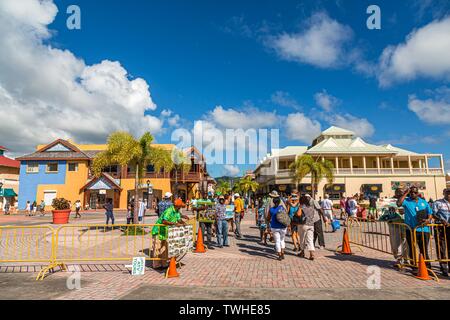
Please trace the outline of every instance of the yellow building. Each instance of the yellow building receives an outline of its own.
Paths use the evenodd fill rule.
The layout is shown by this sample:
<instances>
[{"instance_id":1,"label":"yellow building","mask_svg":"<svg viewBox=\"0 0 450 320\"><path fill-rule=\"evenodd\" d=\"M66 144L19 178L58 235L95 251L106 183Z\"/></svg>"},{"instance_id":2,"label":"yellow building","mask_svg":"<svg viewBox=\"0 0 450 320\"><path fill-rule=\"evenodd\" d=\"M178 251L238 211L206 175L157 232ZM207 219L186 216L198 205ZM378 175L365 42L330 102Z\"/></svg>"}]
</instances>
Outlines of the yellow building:
<instances>
[{"instance_id":1,"label":"yellow building","mask_svg":"<svg viewBox=\"0 0 450 320\"><path fill-rule=\"evenodd\" d=\"M299 157L305 154L310 155L318 161L329 160L334 164L334 183L329 186L324 178L316 188L318 196L322 197L328 193L332 199L336 200L343 196L353 195L361 193L366 195L373 194L379 197L393 196L396 188L417 185L426 199L436 199L441 197L446 184L444 161L442 154L421 154L403 149L390 145L374 145L366 142L351 131L336 127L331 127L324 131L313 141L311 146L292 146L275 150L261 161L255 170L256 179L260 184L260 193L266 193L275 190L288 193L294 188L303 193L311 193L311 175L306 176L298 185L293 182L289 166Z\"/></svg>"},{"instance_id":2,"label":"yellow building","mask_svg":"<svg viewBox=\"0 0 450 320\"><path fill-rule=\"evenodd\" d=\"M107 199L112 199L115 208L126 209L128 203L135 193L135 173L133 167L115 165L104 168L102 175L98 178L92 175L91 166L95 156L106 149L108 145L84 145L65 140L59 139L47 145L39 145L34 153L17 158L21 162L20 178L21 186L19 192L19 209L25 208L27 201L40 203L42 199L49 209L54 198L65 198L73 203L77 200L81 200L83 208L100 209ZM139 185L139 192L138 197L148 202L149 208L152 200L161 199L163 194L169 191L186 200L202 191L203 183L207 178L206 164L203 157L194 147L184 150L191 160L191 170L187 172L174 171L168 172L156 172L152 166L146 167L146 173ZM171 144L155 144L154 146L171 151L175 146Z\"/></svg>"}]
</instances>

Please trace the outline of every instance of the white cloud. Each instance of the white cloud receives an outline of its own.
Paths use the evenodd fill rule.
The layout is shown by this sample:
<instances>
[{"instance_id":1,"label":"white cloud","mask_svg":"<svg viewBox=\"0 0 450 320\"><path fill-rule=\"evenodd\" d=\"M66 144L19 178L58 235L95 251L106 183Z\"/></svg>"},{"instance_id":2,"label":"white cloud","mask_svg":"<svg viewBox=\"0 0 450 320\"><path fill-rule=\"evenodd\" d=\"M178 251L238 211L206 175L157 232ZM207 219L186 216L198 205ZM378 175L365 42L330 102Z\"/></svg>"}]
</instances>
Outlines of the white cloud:
<instances>
[{"instance_id":1,"label":"white cloud","mask_svg":"<svg viewBox=\"0 0 450 320\"><path fill-rule=\"evenodd\" d=\"M307 143L311 143L311 141L319 135L321 131L321 126L318 121L312 120L307 117L302 113L296 113L292 114L289 114L286 119L284 128L283 128L288 139L292 140L301 141Z\"/></svg>"},{"instance_id":2,"label":"white cloud","mask_svg":"<svg viewBox=\"0 0 450 320\"><path fill-rule=\"evenodd\" d=\"M333 96L329 94L328 94L326 90L322 90L322 92L319 92L314 95L314 98L316 102L316 104L326 111L330 111L336 106L340 104L340 100Z\"/></svg>"},{"instance_id":3,"label":"white cloud","mask_svg":"<svg viewBox=\"0 0 450 320\"><path fill-rule=\"evenodd\" d=\"M104 142L108 134L116 130L126 130L138 135L149 129L154 135L161 131L163 123L161 119L145 113L156 108L150 94L148 84L141 78L131 79L128 73L119 62L104 60L97 64L89 65L69 51L52 47L49 43L52 32L47 28L54 20L58 10L53 1L25 0L21 1L9 0L1 0L0 5L0 80L0 117L3 121L0 127L0 135L11 147L12 151L25 153L33 150L36 144L47 143L56 138L71 138L78 142Z\"/></svg>"},{"instance_id":4,"label":"white cloud","mask_svg":"<svg viewBox=\"0 0 450 320\"><path fill-rule=\"evenodd\" d=\"M269 128L277 125L278 116L274 112L270 112L262 111L256 108L252 107L246 108L246 111L238 111L231 108L225 109L221 106L216 106L214 110L210 111L208 117L211 121L225 128L236 129L240 128L244 129L255 128Z\"/></svg>"},{"instance_id":5,"label":"white cloud","mask_svg":"<svg viewBox=\"0 0 450 320\"><path fill-rule=\"evenodd\" d=\"M295 99L291 97L289 93L281 91L278 91L271 95L271 100L274 104L285 107L292 108L296 110L300 110L302 108L301 107Z\"/></svg>"},{"instance_id":6,"label":"white cloud","mask_svg":"<svg viewBox=\"0 0 450 320\"><path fill-rule=\"evenodd\" d=\"M373 125L365 118L359 118L347 113L348 114L344 114L324 115L326 121L333 125L346 129L353 131L357 135L363 137L371 137L375 133L375 129Z\"/></svg>"},{"instance_id":7,"label":"white cloud","mask_svg":"<svg viewBox=\"0 0 450 320\"><path fill-rule=\"evenodd\" d=\"M231 176L233 177L239 175L240 171L240 168L238 166L232 165L224 165L225 173L227 176Z\"/></svg>"},{"instance_id":8,"label":"white cloud","mask_svg":"<svg viewBox=\"0 0 450 320\"><path fill-rule=\"evenodd\" d=\"M450 16L440 20L436 20L421 28L413 31L406 38L405 42L395 46L389 46L385 48L380 58L380 71L378 75L378 79L381 86L388 86L396 82L412 80L421 77L440 79L450 79Z\"/></svg>"},{"instance_id":9,"label":"white cloud","mask_svg":"<svg viewBox=\"0 0 450 320\"><path fill-rule=\"evenodd\" d=\"M344 25L330 18L326 13L321 12L315 14L307 21L305 29L293 34L284 33L274 37L267 39L267 45L275 50L281 58L286 60L309 64L322 68L334 68L344 64L347 60L345 46L353 37L353 32L350 27Z\"/></svg>"},{"instance_id":10,"label":"white cloud","mask_svg":"<svg viewBox=\"0 0 450 320\"><path fill-rule=\"evenodd\" d=\"M427 123L432 124L443 125L450 124L450 88L440 88L435 91L430 93L434 96L428 99L422 100L416 97L416 95L409 95L408 107L411 111L415 112L418 117L423 121Z\"/></svg>"}]
</instances>

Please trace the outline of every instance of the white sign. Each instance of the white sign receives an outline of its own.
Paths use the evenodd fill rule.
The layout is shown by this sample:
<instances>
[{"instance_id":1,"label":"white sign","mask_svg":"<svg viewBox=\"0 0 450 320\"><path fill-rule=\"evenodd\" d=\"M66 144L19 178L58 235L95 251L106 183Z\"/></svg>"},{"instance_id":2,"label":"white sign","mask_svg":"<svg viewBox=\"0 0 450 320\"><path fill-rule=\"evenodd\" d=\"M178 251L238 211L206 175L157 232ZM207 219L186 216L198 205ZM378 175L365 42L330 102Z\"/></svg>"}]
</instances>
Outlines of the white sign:
<instances>
[{"instance_id":1,"label":"white sign","mask_svg":"<svg viewBox=\"0 0 450 320\"><path fill-rule=\"evenodd\" d=\"M106 190L99 190L99 194L104 195L106 195L107 191L106 193Z\"/></svg>"},{"instance_id":2,"label":"white sign","mask_svg":"<svg viewBox=\"0 0 450 320\"><path fill-rule=\"evenodd\" d=\"M144 275L145 269L145 257L133 257L132 266L132 275Z\"/></svg>"},{"instance_id":3,"label":"white sign","mask_svg":"<svg viewBox=\"0 0 450 320\"><path fill-rule=\"evenodd\" d=\"M168 230L168 258L176 257L184 254L192 250L193 246L193 230L192 225L189 225L181 227L170 227Z\"/></svg>"}]
</instances>

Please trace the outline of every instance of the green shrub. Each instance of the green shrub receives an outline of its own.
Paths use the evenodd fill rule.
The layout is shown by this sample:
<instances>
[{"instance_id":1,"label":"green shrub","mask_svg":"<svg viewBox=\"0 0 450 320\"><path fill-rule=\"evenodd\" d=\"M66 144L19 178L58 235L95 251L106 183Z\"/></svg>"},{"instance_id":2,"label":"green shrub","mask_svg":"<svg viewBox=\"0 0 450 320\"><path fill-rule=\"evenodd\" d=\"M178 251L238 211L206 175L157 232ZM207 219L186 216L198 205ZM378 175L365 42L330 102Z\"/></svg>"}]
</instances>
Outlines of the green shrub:
<instances>
[{"instance_id":1,"label":"green shrub","mask_svg":"<svg viewBox=\"0 0 450 320\"><path fill-rule=\"evenodd\" d=\"M52 202L52 207L56 210L66 210L71 209L69 201L63 198L54 198Z\"/></svg>"}]
</instances>

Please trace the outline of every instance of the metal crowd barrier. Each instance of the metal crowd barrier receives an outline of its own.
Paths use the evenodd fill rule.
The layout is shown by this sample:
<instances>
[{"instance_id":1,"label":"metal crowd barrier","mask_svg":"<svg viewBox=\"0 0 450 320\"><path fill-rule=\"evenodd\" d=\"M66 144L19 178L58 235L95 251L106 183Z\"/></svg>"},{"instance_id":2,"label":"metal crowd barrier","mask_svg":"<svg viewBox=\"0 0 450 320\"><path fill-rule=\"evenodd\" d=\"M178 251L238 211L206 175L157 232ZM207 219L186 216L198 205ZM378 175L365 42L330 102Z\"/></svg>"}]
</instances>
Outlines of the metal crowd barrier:
<instances>
[{"instance_id":1,"label":"metal crowd barrier","mask_svg":"<svg viewBox=\"0 0 450 320\"><path fill-rule=\"evenodd\" d=\"M49 226L0 226L0 263L44 263L48 266L41 269L36 279L42 281L47 273L58 267L67 271L66 264L76 262L129 261L134 257L141 256L148 260L162 260L161 258L152 256L153 240L151 233L153 227L164 225L152 224L129 225L123 224L117 224L113 226L109 226L102 224L88 224L84 225L66 225L56 228ZM196 219L190 219L187 224L193 225L194 233L194 241L196 236ZM131 233L124 235L126 230ZM139 231L144 230L145 234Z\"/></svg>"},{"instance_id":2,"label":"metal crowd barrier","mask_svg":"<svg viewBox=\"0 0 450 320\"><path fill-rule=\"evenodd\" d=\"M416 244L418 252L422 253L425 262L428 263L437 262L441 264L446 264L450 263L450 258L449 260L450 252L450 230L447 226L442 224L433 223L431 224L426 224L419 226L414 229L414 236L416 240ZM429 231L428 233L417 230L424 227L428 227Z\"/></svg>"},{"instance_id":3,"label":"metal crowd barrier","mask_svg":"<svg viewBox=\"0 0 450 320\"><path fill-rule=\"evenodd\" d=\"M415 233L407 224L396 222L376 221L364 219L358 219L357 223L354 222L348 225L349 241L354 244L381 252L385 253L392 254L397 261L400 261L400 266L417 266L418 258L415 245ZM410 250L410 246L414 249Z\"/></svg>"}]
</instances>

